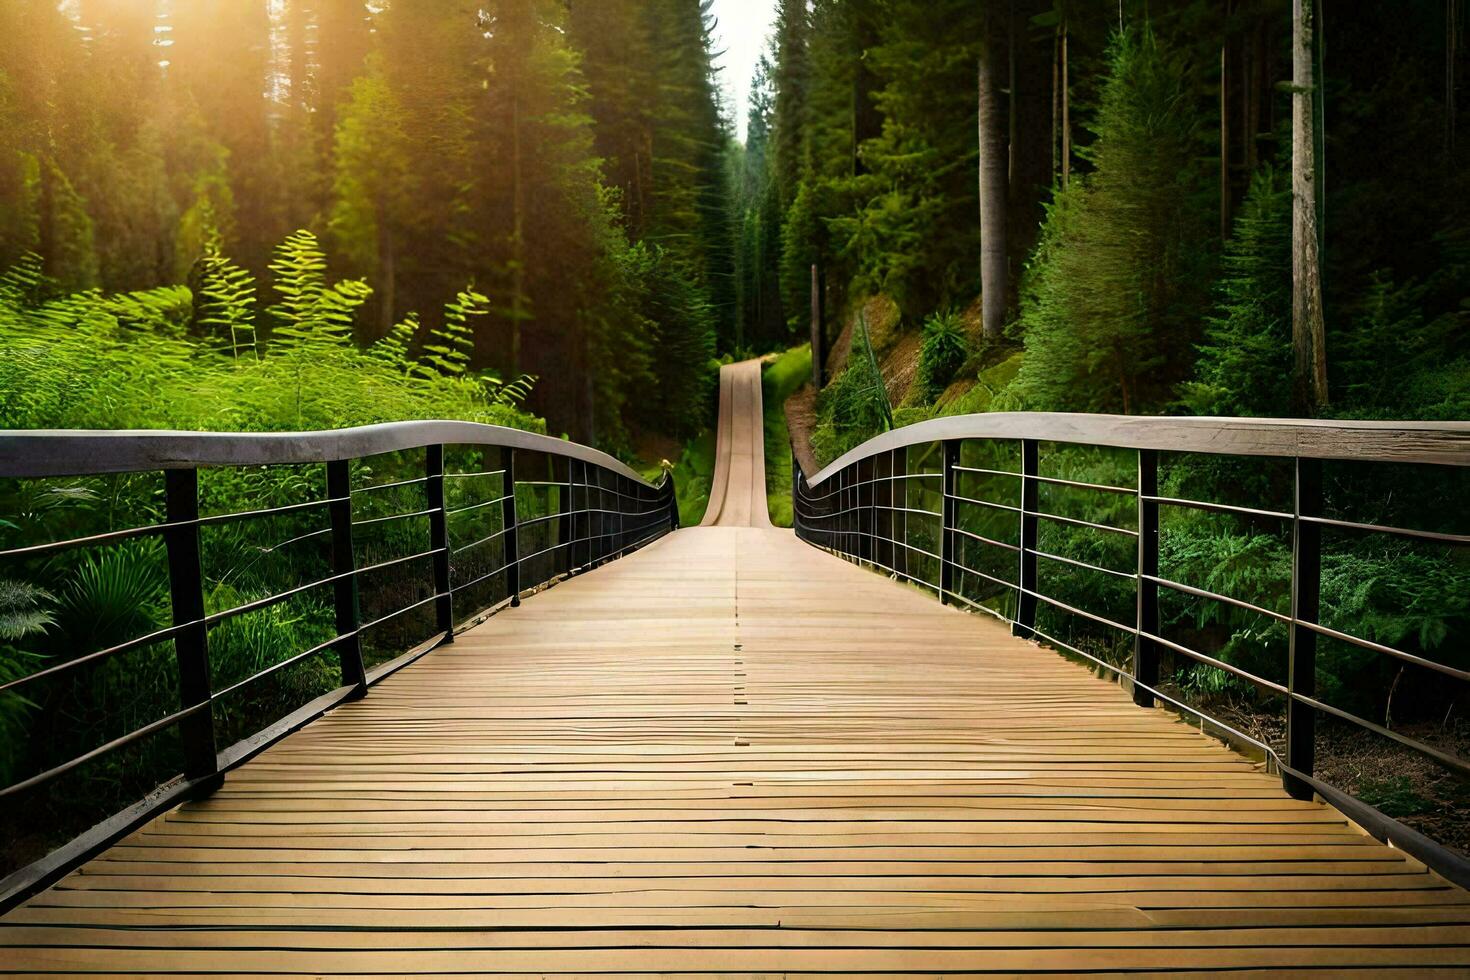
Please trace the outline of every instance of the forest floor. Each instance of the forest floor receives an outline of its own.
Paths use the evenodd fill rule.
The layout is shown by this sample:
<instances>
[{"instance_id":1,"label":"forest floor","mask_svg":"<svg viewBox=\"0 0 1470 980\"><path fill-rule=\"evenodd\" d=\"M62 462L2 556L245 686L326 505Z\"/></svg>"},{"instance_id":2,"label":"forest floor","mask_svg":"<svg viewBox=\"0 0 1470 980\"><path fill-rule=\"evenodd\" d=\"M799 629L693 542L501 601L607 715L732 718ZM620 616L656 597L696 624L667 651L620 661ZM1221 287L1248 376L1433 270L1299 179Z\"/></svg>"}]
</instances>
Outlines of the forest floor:
<instances>
[{"instance_id":1,"label":"forest floor","mask_svg":"<svg viewBox=\"0 0 1470 980\"><path fill-rule=\"evenodd\" d=\"M1316 735L1316 777L1462 855L1470 858L1470 782L1451 774L1435 762L1389 740L1373 736L1353 726L1321 720ZM1239 698L1218 697L1198 706L1214 717L1284 753L1286 729L1281 711L1264 710L1261 706ZM1393 725L1395 732L1460 757L1470 754L1470 719L1455 718L1444 723L1425 722ZM1177 691L1168 691L1188 703L1200 701Z\"/></svg>"}]
</instances>

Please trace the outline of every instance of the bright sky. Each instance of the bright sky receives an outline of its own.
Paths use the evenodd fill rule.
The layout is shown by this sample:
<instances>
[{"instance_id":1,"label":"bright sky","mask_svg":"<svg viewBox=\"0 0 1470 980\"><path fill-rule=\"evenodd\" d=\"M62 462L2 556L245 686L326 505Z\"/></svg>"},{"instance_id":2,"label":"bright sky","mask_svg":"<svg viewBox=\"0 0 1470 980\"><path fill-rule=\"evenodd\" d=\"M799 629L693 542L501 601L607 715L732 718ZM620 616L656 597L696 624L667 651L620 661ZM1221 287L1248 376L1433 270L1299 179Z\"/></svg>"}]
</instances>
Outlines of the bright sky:
<instances>
[{"instance_id":1,"label":"bright sky","mask_svg":"<svg viewBox=\"0 0 1470 980\"><path fill-rule=\"evenodd\" d=\"M766 44L774 17L775 0L714 0L712 10L717 22L714 38L715 50L724 52L717 60L723 85L727 109L733 117L739 140L744 141L746 134L747 99L755 66Z\"/></svg>"}]
</instances>

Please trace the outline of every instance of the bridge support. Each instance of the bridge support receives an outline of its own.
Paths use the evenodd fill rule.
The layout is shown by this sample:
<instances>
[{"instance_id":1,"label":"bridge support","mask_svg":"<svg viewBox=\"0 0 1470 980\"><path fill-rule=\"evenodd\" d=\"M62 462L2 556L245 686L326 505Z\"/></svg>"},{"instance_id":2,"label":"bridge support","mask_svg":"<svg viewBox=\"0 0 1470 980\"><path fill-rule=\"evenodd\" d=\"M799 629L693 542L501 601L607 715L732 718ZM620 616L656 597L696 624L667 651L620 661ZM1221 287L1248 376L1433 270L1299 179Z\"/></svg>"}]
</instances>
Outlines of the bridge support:
<instances>
[{"instance_id":1,"label":"bridge support","mask_svg":"<svg viewBox=\"0 0 1470 980\"><path fill-rule=\"evenodd\" d=\"M956 506L956 467L960 461L961 440L945 440L942 445L942 469L941 484L942 488L940 554L939 598L941 603L948 604L955 593L954 580L954 548L956 537L954 531L957 525Z\"/></svg>"},{"instance_id":2,"label":"bridge support","mask_svg":"<svg viewBox=\"0 0 1470 980\"><path fill-rule=\"evenodd\" d=\"M1317 634L1310 626L1318 623L1320 608L1320 566L1321 532L1319 524L1302 518L1320 516L1323 504L1322 469L1320 460L1297 458L1295 462L1295 489L1293 513L1293 563L1291 585L1292 620L1290 625L1288 659L1287 754L1286 763L1295 773L1283 773L1285 791L1297 799L1310 800L1315 790L1304 778L1314 774L1316 709L1302 698L1315 698Z\"/></svg>"},{"instance_id":3,"label":"bridge support","mask_svg":"<svg viewBox=\"0 0 1470 980\"><path fill-rule=\"evenodd\" d=\"M1159 635L1160 628L1158 575L1159 569L1158 452L1141 448L1138 452L1138 539L1136 617L1132 671L1135 682L1132 694L1134 702L1143 707L1154 707L1155 699L1150 689L1156 688L1159 680L1159 644L1152 638Z\"/></svg>"},{"instance_id":4,"label":"bridge support","mask_svg":"<svg viewBox=\"0 0 1470 980\"><path fill-rule=\"evenodd\" d=\"M427 504L431 511L429 516L430 534L430 547L434 552L432 559L433 583L436 599L435 604L437 630L444 634L442 642L452 642L454 630L453 600L451 588L451 556L448 539L444 484L444 449L442 443L426 446L425 468Z\"/></svg>"},{"instance_id":5,"label":"bridge support","mask_svg":"<svg viewBox=\"0 0 1470 980\"><path fill-rule=\"evenodd\" d=\"M335 615L336 643L343 686L353 688L348 699L355 700L366 695L367 686L359 633L360 615L359 591L355 573L355 556L352 525L350 461L343 459L326 463L326 480L332 544L331 548Z\"/></svg>"},{"instance_id":6,"label":"bridge support","mask_svg":"<svg viewBox=\"0 0 1470 980\"><path fill-rule=\"evenodd\" d=\"M201 567L197 468L165 470L165 502L167 526L163 533L168 560L173 626L178 630L173 640L177 662L181 712L191 712L179 720L186 778L200 781L194 793L205 796L221 785L212 713L212 697Z\"/></svg>"},{"instance_id":7,"label":"bridge support","mask_svg":"<svg viewBox=\"0 0 1470 980\"><path fill-rule=\"evenodd\" d=\"M518 525L516 494L516 454L513 448L502 449L503 487L502 495L503 553L507 577L507 590L512 608L520 605L520 564L517 529Z\"/></svg>"},{"instance_id":8,"label":"bridge support","mask_svg":"<svg viewBox=\"0 0 1470 980\"><path fill-rule=\"evenodd\" d=\"M1021 444L1021 478L1017 614L1013 632L1017 637L1030 638L1034 635L1037 609L1037 561L1039 497L1039 442L1033 439L1022 439Z\"/></svg>"}]
</instances>

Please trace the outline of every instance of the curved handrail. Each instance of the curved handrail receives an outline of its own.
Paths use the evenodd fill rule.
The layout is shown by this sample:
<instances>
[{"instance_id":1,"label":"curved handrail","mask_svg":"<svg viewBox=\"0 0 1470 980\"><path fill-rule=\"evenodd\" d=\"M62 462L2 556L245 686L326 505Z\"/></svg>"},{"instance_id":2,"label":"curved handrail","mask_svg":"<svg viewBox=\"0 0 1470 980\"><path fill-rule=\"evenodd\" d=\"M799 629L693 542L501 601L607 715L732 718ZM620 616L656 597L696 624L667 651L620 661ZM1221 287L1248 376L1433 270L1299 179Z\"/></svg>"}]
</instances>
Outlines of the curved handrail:
<instances>
[{"instance_id":1,"label":"curved handrail","mask_svg":"<svg viewBox=\"0 0 1470 980\"><path fill-rule=\"evenodd\" d=\"M442 643L492 610L519 604L521 595L630 553L678 527L677 498L672 473L652 483L614 457L586 446L514 428L462 421L416 420L310 432L236 433L159 430L0 430L0 477L23 480L138 472L163 473L163 521L1 548L0 559L43 562L60 550L112 546L145 536L161 539L168 566L171 625L98 650L82 650L18 677L0 677L0 696L160 643L173 644L180 709L0 788L3 803L170 728L178 730L185 771L130 808L116 814L41 860L0 880L0 910L21 900L152 815L190 796L206 794L218 786L225 772L337 704L363 696L378 681ZM200 531L207 526L311 514L319 525L276 546L311 541L331 571L218 611L206 608ZM336 635L218 688L211 679L210 627L307 595L318 593ZM222 751L215 744L215 707L220 701L295 664L332 653L339 659L342 685ZM269 507L225 513L200 513L200 469L256 466L325 467L325 493ZM410 628L428 636L401 655L368 670L363 653L363 635L418 610L422 622ZM363 562L353 539L356 529L412 519L422 522L405 554ZM354 487L352 463L395 451L419 454L418 475ZM359 579L395 569L410 596L389 592L398 608L365 620L359 599ZM354 503L365 493L410 486L424 498L386 515L354 516ZM496 462L466 471L446 471L446 447L481 447L495 451ZM450 507L445 485L469 482L484 488L473 501ZM481 516L472 541L458 540L450 519L469 511ZM518 457L535 469L517 476ZM523 549L522 532L534 532L534 543ZM522 513L518 499L539 513Z\"/></svg>"},{"instance_id":2,"label":"curved handrail","mask_svg":"<svg viewBox=\"0 0 1470 980\"><path fill-rule=\"evenodd\" d=\"M555 454L605 468L649 487L654 486L613 456L577 443L505 426L450 420L410 420L331 430L288 432L240 433L168 430L0 430L0 477L51 477L207 466L237 466L321 463L418 448L433 444L485 445Z\"/></svg>"},{"instance_id":3,"label":"curved handrail","mask_svg":"<svg viewBox=\"0 0 1470 980\"><path fill-rule=\"evenodd\" d=\"M1346 644L1459 683L1470 680L1470 670L1322 622L1323 532L1384 535L1462 549L1470 546L1470 533L1346 519L1327 508L1323 462L1344 460L1470 468L1470 422L1250 419L1207 417L1153 417L1051 413L990 413L939 418L876 435L810 476L802 467L793 472L793 510L797 536L811 544L934 592L940 601L991 614L1010 624L1017 636L1039 638L1114 672L1132 685L1134 700L1143 707L1162 702L1211 721L1217 729L1256 747L1276 763L1288 793L1303 799L1319 793L1378 837L1388 839L1457 882L1470 886L1470 862L1315 776L1315 733L1318 717L1332 718L1432 760L1448 771L1470 779L1470 759L1329 703L1316 692L1317 647L1324 641ZM1160 566L1161 511L1181 508L1223 513L1288 527L1292 551L1289 613L1164 576ZM1288 637L1286 684L1165 636L1159 598L1167 591L1232 606L1284 624ZM1285 699L1287 725L1284 754L1160 690L1160 663L1164 654L1210 667ZM1161 495L1162 452L1277 458L1285 465L1277 475L1291 491L1289 509L1275 510L1217 500ZM1042 443L1114 448L1137 453L1137 479L1089 483L1042 472ZM1042 547L1041 527L1057 524L1134 539L1137 567L1125 570ZM1061 565L1063 580L1079 567L1133 585L1134 616L1098 610L1095 601L1049 590L1051 571ZM1133 500L1137 517L1119 515L1112 524L1082 519L1040 494L1049 485ZM1113 643L1132 643L1131 664L1114 663L1042 630L1038 610L1067 622L1083 622ZM1018 469L963 465L963 447L968 442L1009 442L1020 449ZM996 500L977 479L1012 481L1005 500ZM976 514L1001 521L1002 532L977 533ZM908 449L935 447L916 471ZM926 495L915 507L911 486Z\"/></svg>"},{"instance_id":4,"label":"curved handrail","mask_svg":"<svg viewBox=\"0 0 1470 980\"><path fill-rule=\"evenodd\" d=\"M1075 413L999 412L951 416L933 419L885 432L859 445L814 474L806 474L809 486L815 487L849 465L880 453L911 446L957 439L1021 439L1168 452L1189 452L1246 456L1305 457L1320 459L1370 459L1403 463L1470 465L1470 422L1272 419L1217 417L1130 416Z\"/></svg>"}]
</instances>

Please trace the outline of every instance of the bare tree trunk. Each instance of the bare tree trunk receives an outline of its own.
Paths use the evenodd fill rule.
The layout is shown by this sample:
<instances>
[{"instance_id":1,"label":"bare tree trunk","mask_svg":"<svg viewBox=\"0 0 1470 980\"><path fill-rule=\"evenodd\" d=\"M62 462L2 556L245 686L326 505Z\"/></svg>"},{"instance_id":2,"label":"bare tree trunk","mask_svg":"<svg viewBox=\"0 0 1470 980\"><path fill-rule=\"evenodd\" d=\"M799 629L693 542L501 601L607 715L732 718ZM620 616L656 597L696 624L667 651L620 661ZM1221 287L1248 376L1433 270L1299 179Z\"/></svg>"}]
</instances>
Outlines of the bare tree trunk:
<instances>
[{"instance_id":1,"label":"bare tree trunk","mask_svg":"<svg viewBox=\"0 0 1470 980\"><path fill-rule=\"evenodd\" d=\"M1293 398L1296 411L1313 415L1328 403L1325 345L1325 325L1322 299L1317 160L1315 132L1316 102L1313 49L1313 37L1316 30L1314 0L1293 0L1292 175L1293 203L1293 258L1292 262L1293 304L1292 329L1294 356Z\"/></svg>"},{"instance_id":2,"label":"bare tree trunk","mask_svg":"<svg viewBox=\"0 0 1470 980\"><path fill-rule=\"evenodd\" d=\"M1006 136L1007 118L1001 107L999 55L1004 49L994 28L995 15L990 4L985 17L985 37L981 47L977 87L979 159L978 171L981 239L982 324L984 336L991 338L1000 336L1006 310L1008 286L1007 194L1008 150Z\"/></svg>"}]
</instances>

